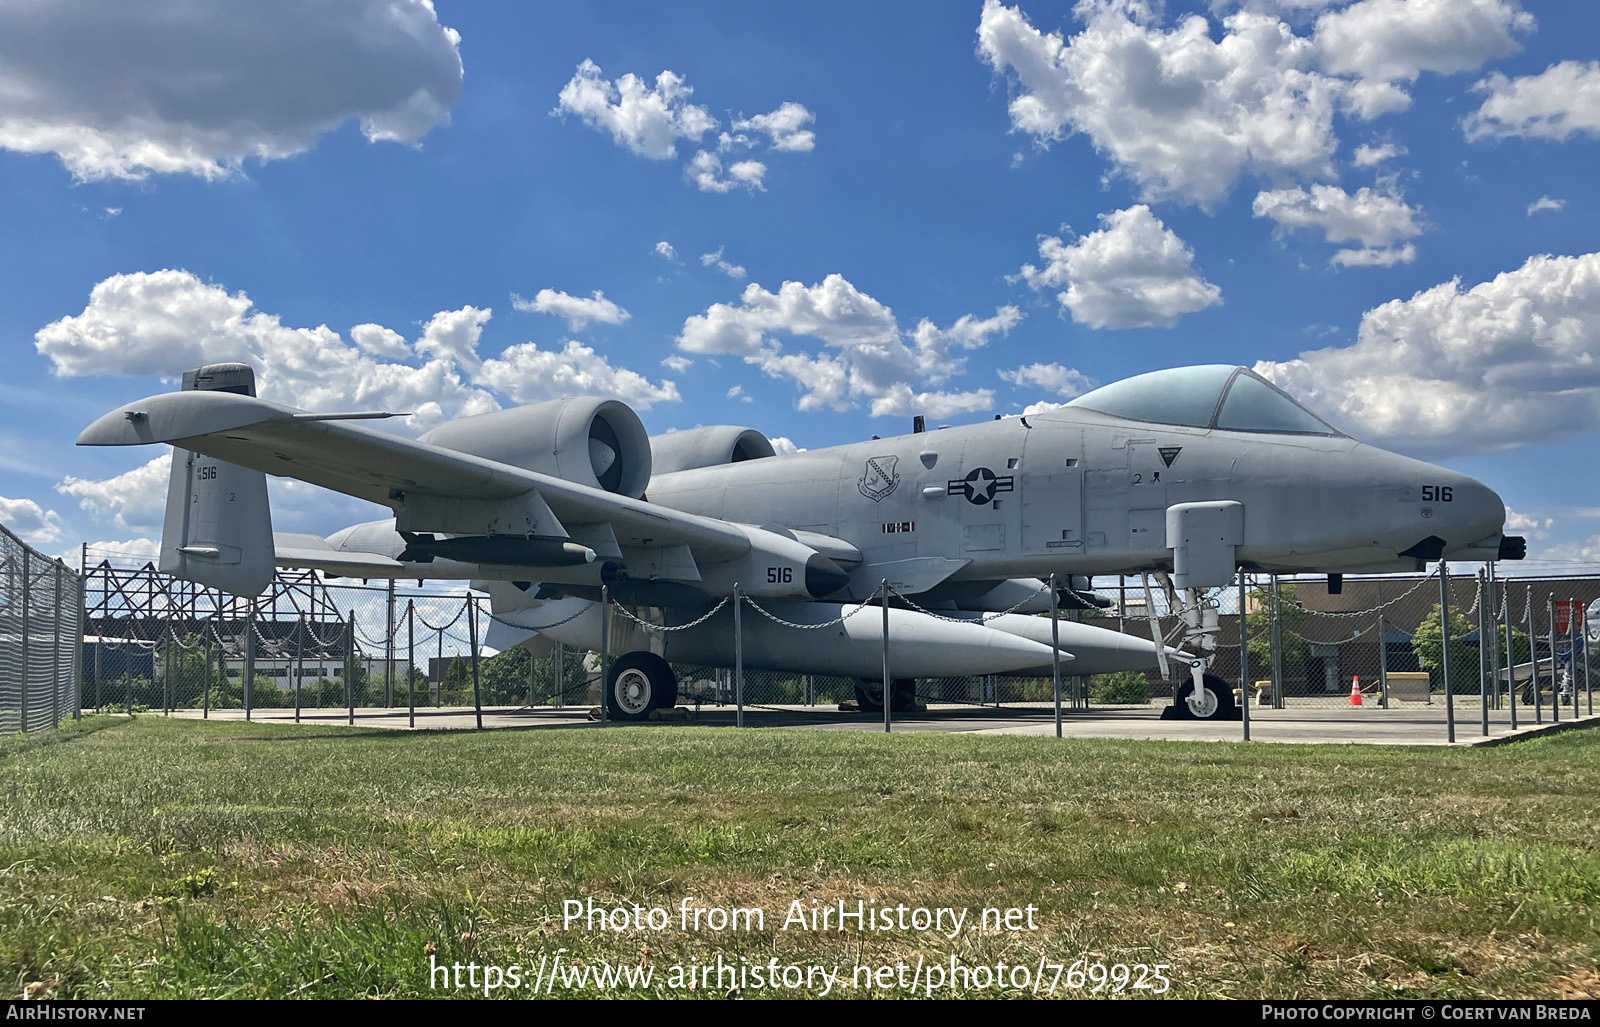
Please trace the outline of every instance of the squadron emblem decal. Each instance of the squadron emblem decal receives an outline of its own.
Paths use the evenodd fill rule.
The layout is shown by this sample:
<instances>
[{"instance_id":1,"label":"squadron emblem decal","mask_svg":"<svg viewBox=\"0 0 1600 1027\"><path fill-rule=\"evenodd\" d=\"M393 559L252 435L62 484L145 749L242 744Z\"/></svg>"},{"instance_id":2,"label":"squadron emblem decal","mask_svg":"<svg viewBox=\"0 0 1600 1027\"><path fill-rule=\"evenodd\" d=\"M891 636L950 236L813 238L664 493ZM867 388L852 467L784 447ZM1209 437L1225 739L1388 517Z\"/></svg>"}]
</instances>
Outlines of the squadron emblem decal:
<instances>
[{"instance_id":1,"label":"squadron emblem decal","mask_svg":"<svg viewBox=\"0 0 1600 1027\"><path fill-rule=\"evenodd\" d=\"M858 481L858 490L866 497L877 503L894 492L897 488L900 480L896 470L898 457L894 455L868 457L863 475Z\"/></svg>"},{"instance_id":2,"label":"squadron emblem decal","mask_svg":"<svg viewBox=\"0 0 1600 1027\"><path fill-rule=\"evenodd\" d=\"M998 477L987 467L979 467L974 469L961 479L947 481L947 495L961 495L975 505L983 505L993 501L997 493L1014 491L1014 476Z\"/></svg>"}]
</instances>

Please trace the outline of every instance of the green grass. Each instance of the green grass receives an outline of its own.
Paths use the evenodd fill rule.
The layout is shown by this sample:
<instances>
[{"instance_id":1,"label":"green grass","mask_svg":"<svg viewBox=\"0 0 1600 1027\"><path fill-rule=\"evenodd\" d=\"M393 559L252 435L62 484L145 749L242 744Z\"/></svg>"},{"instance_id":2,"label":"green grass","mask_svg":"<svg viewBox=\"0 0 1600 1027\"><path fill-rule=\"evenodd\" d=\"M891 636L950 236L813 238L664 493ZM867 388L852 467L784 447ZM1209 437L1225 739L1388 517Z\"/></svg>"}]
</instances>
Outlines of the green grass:
<instances>
[{"instance_id":1,"label":"green grass","mask_svg":"<svg viewBox=\"0 0 1600 1027\"><path fill-rule=\"evenodd\" d=\"M1600 737L1588 730L1480 750L1179 743L674 727L443 734L183 721L92 719L49 736L0 741L0 989L68 997L303 997L429 995L429 961L538 965L541 956L657 967L713 958L839 964L949 961L1169 963L1174 995L1252 997L1582 996L1599 990ZM936 934L778 931L790 900L969 907L1037 905L1039 931ZM744 933L562 930L562 900L592 896L609 904L762 906L768 930Z\"/></svg>"}]
</instances>

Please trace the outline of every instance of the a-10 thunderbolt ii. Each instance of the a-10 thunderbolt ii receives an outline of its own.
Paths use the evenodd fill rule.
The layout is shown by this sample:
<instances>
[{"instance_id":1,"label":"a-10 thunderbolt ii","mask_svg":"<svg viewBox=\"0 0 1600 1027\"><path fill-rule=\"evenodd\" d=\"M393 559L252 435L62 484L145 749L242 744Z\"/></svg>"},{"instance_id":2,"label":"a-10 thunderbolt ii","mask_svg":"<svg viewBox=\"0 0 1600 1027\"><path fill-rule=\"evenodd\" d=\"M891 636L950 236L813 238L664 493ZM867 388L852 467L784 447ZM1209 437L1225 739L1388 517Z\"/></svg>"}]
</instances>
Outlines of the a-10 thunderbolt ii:
<instances>
[{"instance_id":1,"label":"a-10 thunderbolt ii","mask_svg":"<svg viewBox=\"0 0 1600 1027\"><path fill-rule=\"evenodd\" d=\"M603 695L614 716L634 720L676 700L677 683L668 661L727 667L734 663L731 605L686 631L658 631L695 623L736 589L777 619L743 613L743 663L752 667L857 678L866 703L883 702L882 614L860 606L889 585L890 704L905 702L905 683L920 677L1050 672L1052 622L1032 615L1051 607L1044 580L1053 573L1064 598L1077 599L1088 575L1156 573L1186 628L1178 648L1082 624L1061 622L1060 647L1075 675L1181 660L1174 706L1181 716L1231 716L1233 690L1206 671L1217 639L1215 608L1206 591L1228 584L1236 573L1410 572L1426 561L1521 559L1526 542L1503 534L1505 507L1497 493L1466 475L1356 442L1248 368L1212 364L1157 371L1107 385L1048 412L783 455L756 430L716 425L649 438L638 416L619 400L573 397L450 421L413 440L355 423L382 413L317 414L257 399L247 364L213 364L185 374L183 390L144 398L107 414L81 433L79 445L171 444L175 449L160 569L246 597L262 591L277 565L311 567L351 578L465 578L491 593L497 618L589 650L602 648L602 588L609 594L604 643L614 656ZM319 536L273 535L264 474L291 477L392 508L394 517ZM777 622L829 626L801 631Z\"/></svg>"}]
</instances>

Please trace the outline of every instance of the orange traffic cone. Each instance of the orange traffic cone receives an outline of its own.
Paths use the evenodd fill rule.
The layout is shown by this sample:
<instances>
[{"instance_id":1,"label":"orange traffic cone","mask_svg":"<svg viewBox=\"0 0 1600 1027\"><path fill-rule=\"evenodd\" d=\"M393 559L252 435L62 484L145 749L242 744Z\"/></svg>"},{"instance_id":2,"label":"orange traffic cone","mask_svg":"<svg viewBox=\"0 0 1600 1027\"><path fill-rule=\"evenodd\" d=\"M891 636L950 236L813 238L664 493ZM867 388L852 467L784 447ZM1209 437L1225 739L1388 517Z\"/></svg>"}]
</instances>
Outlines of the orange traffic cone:
<instances>
[{"instance_id":1,"label":"orange traffic cone","mask_svg":"<svg viewBox=\"0 0 1600 1027\"><path fill-rule=\"evenodd\" d=\"M1364 706L1361 688L1359 682L1359 675L1352 677L1352 687L1350 695L1349 704L1352 707L1360 707Z\"/></svg>"}]
</instances>

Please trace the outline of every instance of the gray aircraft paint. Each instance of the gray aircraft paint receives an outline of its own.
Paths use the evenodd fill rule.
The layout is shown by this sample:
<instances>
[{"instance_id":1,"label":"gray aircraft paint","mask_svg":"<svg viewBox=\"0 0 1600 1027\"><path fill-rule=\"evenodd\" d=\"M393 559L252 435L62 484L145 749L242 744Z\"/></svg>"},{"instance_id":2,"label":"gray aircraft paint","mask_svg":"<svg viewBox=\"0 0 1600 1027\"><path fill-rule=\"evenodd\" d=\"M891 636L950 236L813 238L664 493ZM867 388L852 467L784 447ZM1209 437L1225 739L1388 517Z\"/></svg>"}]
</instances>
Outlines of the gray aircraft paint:
<instances>
[{"instance_id":1,"label":"gray aircraft paint","mask_svg":"<svg viewBox=\"0 0 1600 1027\"><path fill-rule=\"evenodd\" d=\"M668 624L685 623L735 587L775 605L790 604L797 620L828 616L841 601L866 599L882 580L932 606L977 608L1042 578L1173 569L1176 547L1188 546L1190 587L1220 586L1238 566L1275 573L1412 570L1420 543L1450 559L1494 559L1502 547L1503 504L1492 490L1464 475L1370 447L1338 434L1302 435L1151 423L1072 405L1029 416L777 456L754 430L720 425L664 437L664 472L650 475L651 446L632 411L617 402L578 398L461 419L414 441L338 420L348 415L313 414L231 393L189 392L156 395L111 412L82 433L80 445L130 445L165 442L236 466L228 473L288 475L392 507L397 520L357 525L328 538L280 536L278 562L373 578L452 577L542 583L581 595L612 574L614 596L635 588L635 610ZM396 527L420 534L563 540L594 550L596 560L562 568L409 561ZM1039 666L1039 645L1026 626L951 624L908 610L896 610L897 635L939 646L974 657L972 674ZM836 644L853 655L825 662L763 625L751 656L784 670L871 675L867 637ZM1211 367L1160 373L1209 379L1231 374L1197 423L1219 424L1244 370ZM1120 653L1129 643L1088 626L1073 635L1080 650ZM726 632L708 631L697 659L728 663ZM272 549L265 516L230 545ZM650 649L647 636L612 617L619 641ZM1229 510L1221 532L1209 528L1212 509Z\"/></svg>"}]
</instances>

